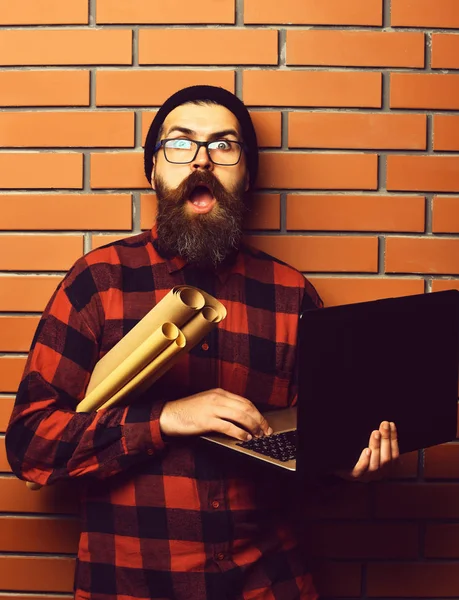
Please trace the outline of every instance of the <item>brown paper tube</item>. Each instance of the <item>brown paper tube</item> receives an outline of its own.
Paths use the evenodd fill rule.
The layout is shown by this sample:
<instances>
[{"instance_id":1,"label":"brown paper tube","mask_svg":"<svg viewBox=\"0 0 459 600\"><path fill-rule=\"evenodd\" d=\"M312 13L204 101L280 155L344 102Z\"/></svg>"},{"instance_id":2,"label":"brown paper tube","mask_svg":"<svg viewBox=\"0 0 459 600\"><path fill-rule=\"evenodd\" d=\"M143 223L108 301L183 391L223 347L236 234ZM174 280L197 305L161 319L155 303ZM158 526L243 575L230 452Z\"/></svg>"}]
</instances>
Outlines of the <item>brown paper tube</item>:
<instances>
[{"instance_id":1,"label":"brown paper tube","mask_svg":"<svg viewBox=\"0 0 459 600\"><path fill-rule=\"evenodd\" d=\"M139 321L129 333L125 336L103 357L98 361L93 371L86 392L86 396L96 387L111 373L139 346L155 331L161 327L165 322L172 322L179 328L194 316L205 306L204 298L199 289L186 286L177 286L170 291L160 302Z\"/></svg>"},{"instance_id":2,"label":"brown paper tube","mask_svg":"<svg viewBox=\"0 0 459 600\"><path fill-rule=\"evenodd\" d=\"M139 387L145 379L149 377L157 371L161 369L164 364L168 364L173 357L185 347L186 341L183 333L179 331L179 335L176 340L167 346L152 362L147 365L129 381L115 394L101 406L96 410L106 409L120 401L126 396L131 393L138 395L140 391Z\"/></svg>"},{"instance_id":3,"label":"brown paper tube","mask_svg":"<svg viewBox=\"0 0 459 600\"><path fill-rule=\"evenodd\" d=\"M180 331L177 326L170 322L166 322L152 334L139 346L116 368L79 403L76 409L77 412L90 412L97 409L104 404L115 394L121 389L136 375L150 363L173 342L179 337Z\"/></svg>"},{"instance_id":4,"label":"brown paper tube","mask_svg":"<svg viewBox=\"0 0 459 600\"><path fill-rule=\"evenodd\" d=\"M202 311L197 315L183 327L182 332L186 340L186 344L181 348L179 352L166 361L158 368L147 373L138 384L135 390L135 394L139 394L145 391L156 381L161 377L181 358L182 354L189 351L206 335L215 327L218 322L219 316L213 308L209 307L204 307Z\"/></svg>"}]
</instances>

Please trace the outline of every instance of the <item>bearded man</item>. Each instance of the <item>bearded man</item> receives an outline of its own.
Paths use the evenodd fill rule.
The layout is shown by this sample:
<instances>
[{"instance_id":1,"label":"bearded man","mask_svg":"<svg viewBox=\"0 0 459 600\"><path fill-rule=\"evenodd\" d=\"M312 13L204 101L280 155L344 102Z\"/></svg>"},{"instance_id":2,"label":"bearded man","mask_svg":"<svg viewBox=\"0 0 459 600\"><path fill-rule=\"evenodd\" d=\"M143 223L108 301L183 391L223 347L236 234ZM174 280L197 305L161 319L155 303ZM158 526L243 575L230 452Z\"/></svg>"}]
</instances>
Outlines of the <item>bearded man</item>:
<instances>
[{"instance_id":1,"label":"bearded man","mask_svg":"<svg viewBox=\"0 0 459 600\"><path fill-rule=\"evenodd\" d=\"M18 477L44 485L67 479L81 480L81 531L75 580L75 597L79 600L315 600L317 596L292 523L288 487L268 474L217 454L198 437L207 432L221 432L240 440L273 433L261 410L286 407L296 402L294 367L298 316L303 308L323 306L313 286L295 269L242 243L242 223L250 204L248 190L254 186L258 163L257 138L247 109L232 93L210 86L196 86L178 91L163 104L150 128L145 147L145 174L157 192L158 212L154 229L93 251L76 262L50 300L37 330L6 437L9 461ZM108 408L92 414L74 412L84 395L93 367L174 285L191 284L208 292L226 306L227 318L143 395L130 404ZM356 478L378 469L398 454L395 432L386 422L372 437L351 475Z\"/></svg>"}]
</instances>

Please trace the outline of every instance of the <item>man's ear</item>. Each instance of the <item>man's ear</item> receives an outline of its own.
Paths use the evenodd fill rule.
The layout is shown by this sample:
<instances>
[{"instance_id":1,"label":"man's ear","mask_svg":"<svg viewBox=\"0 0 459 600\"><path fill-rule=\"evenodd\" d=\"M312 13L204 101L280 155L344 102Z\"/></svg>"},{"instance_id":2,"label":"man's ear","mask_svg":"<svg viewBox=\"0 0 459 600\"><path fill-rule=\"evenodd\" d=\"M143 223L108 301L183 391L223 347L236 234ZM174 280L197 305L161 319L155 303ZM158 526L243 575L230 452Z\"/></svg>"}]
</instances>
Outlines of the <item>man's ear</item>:
<instances>
[{"instance_id":1,"label":"man's ear","mask_svg":"<svg viewBox=\"0 0 459 600\"><path fill-rule=\"evenodd\" d=\"M246 193L249 189L250 185L250 178L248 170L246 173L245 180L245 188L244 190Z\"/></svg>"}]
</instances>

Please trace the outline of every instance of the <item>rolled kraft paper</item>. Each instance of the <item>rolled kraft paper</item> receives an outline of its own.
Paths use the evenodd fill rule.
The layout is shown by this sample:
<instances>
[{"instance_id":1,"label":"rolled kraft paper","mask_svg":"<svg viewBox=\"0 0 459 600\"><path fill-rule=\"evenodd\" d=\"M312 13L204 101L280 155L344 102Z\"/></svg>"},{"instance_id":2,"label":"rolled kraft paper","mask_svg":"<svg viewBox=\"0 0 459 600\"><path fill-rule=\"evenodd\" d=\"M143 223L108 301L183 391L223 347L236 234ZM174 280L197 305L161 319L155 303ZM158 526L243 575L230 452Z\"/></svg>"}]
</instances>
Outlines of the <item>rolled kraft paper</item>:
<instances>
[{"instance_id":1,"label":"rolled kraft paper","mask_svg":"<svg viewBox=\"0 0 459 600\"><path fill-rule=\"evenodd\" d=\"M161 327L165 322L171 322L179 328L194 316L205 306L205 298L199 289L186 286L176 286L152 309L103 357L97 363L93 371L86 392L86 396L96 387L111 373L139 346L155 331Z\"/></svg>"},{"instance_id":2,"label":"rolled kraft paper","mask_svg":"<svg viewBox=\"0 0 459 600\"><path fill-rule=\"evenodd\" d=\"M102 405L97 408L97 410L106 409L122 400L127 395L135 392L135 396L140 392L139 387L146 378L157 371L162 369L165 364L169 364L172 358L178 354L186 345L185 335L179 330L179 335L176 340L167 346L153 361L148 364L130 380L115 394Z\"/></svg>"},{"instance_id":3,"label":"rolled kraft paper","mask_svg":"<svg viewBox=\"0 0 459 600\"><path fill-rule=\"evenodd\" d=\"M76 409L77 412L90 412L95 410L105 403L115 394L126 385L129 381L149 364L173 342L179 337L180 331L176 325L170 322L166 322L152 334L139 346L133 350L133 352L100 383L79 403Z\"/></svg>"},{"instance_id":4,"label":"rolled kraft paper","mask_svg":"<svg viewBox=\"0 0 459 600\"><path fill-rule=\"evenodd\" d=\"M205 300L205 307L209 307L213 309L217 313L219 317L217 323L224 319L227 315L226 309L222 303L206 292L202 290L199 290L203 296Z\"/></svg>"},{"instance_id":5,"label":"rolled kraft paper","mask_svg":"<svg viewBox=\"0 0 459 600\"><path fill-rule=\"evenodd\" d=\"M167 372L181 357L185 353L189 351L215 327L221 319L219 314L209 306L205 306L203 310L190 321L182 328L182 332L186 340L185 346L167 362L165 361L160 368L146 372L135 388L135 395L139 394L147 390L150 386Z\"/></svg>"}]
</instances>

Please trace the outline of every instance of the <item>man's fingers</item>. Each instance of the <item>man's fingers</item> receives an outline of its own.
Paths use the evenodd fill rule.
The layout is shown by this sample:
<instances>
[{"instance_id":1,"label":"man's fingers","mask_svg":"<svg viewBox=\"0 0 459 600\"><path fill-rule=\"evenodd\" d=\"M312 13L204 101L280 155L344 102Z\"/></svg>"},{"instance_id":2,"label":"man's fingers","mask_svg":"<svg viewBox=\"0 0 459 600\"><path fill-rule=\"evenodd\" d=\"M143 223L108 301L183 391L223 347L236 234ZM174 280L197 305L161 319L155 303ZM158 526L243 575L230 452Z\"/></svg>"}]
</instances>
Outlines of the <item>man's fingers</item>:
<instances>
[{"instance_id":1,"label":"man's fingers","mask_svg":"<svg viewBox=\"0 0 459 600\"><path fill-rule=\"evenodd\" d=\"M242 426L246 430L255 437L259 437L265 434L270 427L260 413L254 415L253 413L242 410L236 405L223 404L215 408L214 418L221 419L226 421L230 421L238 426Z\"/></svg>"},{"instance_id":2,"label":"man's fingers","mask_svg":"<svg viewBox=\"0 0 459 600\"><path fill-rule=\"evenodd\" d=\"M272 431L266 419L250 401L234 394L226 393L219 394L215 404L215 416L221 417L235 421L240 424L249 429L254 436L270 435ZM229 417L228 410L233 411L233 415Z\"/></svg>"},{"instance_id":3,"label":"man's fingers","mask_svg":"<svg viewBox=\"0 0 459 600\"><path fill-rule=\"evenodd\" d=\"M368 469L370 472L378 470L380 466L380 451L381 437L380 432L375 430L372 433L370 437L369 446L371 453L369 465Z\"/></svg>"},{"instance_id":4,"label":"man's fingers","mask_svg":"<svg viewBox=\"0 0 459 600\"><path fill-rule=\"evenodd\" d=\"M390 424L391 444L391 451L392 459L398 459L400 454L399 450L398 441L398 436L396 427L395 423L391 422Z\"/></svg>"},{"instance_id":5,"label":"man's fingers","mask_svg":"<svg viewBox=\"0 0 459 600\"><path fill-rule=\"evenodd\" d=\"M392 457L391 436L391 432L390 425L388 421L383 421L380 426L379 432L381 437L380 438L380 466L383 466L391 461Z\"/></svg>"},{"instance_id":6,"label":"man's fingers","mask_svg":"<svg viewBox=\"0 0 459 600\"><path fill-rule=\"evenodd\" d=\"M252 439L252 435L243 429L231 422L222 419L216 418L211 422L211 430L220 433L224 434L232 438L239 440L243 442L248 441Z\"/></svg>"},{"instance_id":7,"label":"man's fingers","mask_svg":"<svg viewBox=\"0 0 459 600\"><path fill-rule=\"evenodd\" d=\"M358 461L354 467L351 473L351 477L357 478L361 477L368 469L370 463L371 451L369 448L365 448L362 452L360 456Z\"/></svg>"}]
</instances>

